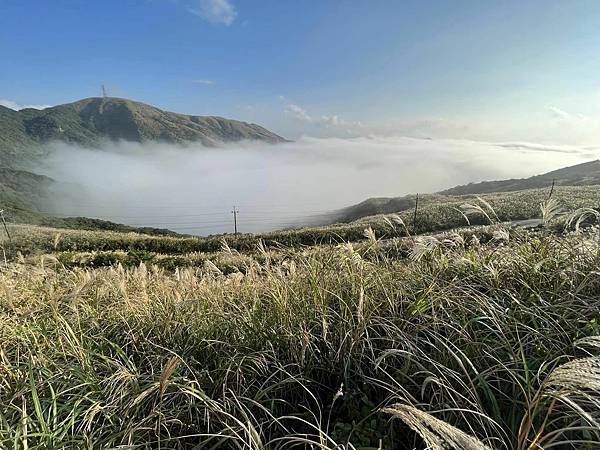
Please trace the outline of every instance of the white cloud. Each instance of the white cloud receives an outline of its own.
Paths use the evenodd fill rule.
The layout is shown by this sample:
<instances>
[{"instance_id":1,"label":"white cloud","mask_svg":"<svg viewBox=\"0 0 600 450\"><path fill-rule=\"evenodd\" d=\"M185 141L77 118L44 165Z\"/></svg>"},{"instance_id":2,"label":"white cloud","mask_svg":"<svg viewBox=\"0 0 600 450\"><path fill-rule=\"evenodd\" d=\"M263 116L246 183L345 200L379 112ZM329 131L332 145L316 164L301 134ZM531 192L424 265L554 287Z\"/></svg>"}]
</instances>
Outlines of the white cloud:
<instances>
[{"instance_id":1,"label":"white cloud","mask_svg":"<svg viewBox=\"0 0 600 450\"><path fill-rule=\"evenodd\" d=\"M509 149L529 151L548 152L572 154L581 153L582 151L582 146L564 145L553 145L525 142L504 142L502 143L495 143L496 146ZM586 147L585 150L594 151L598 151L599 147L594 146L590 147Z\"/></svg>"},{"instance_id":2,"label":"white cloud","mask_svg":"<svg viewBox=\"0 0 600 450\"><path fill-rule=\"evenodd\" d=\"M196 79L191 82L195 84L207 85L211 85L215 84L215 81L207 79Z\"/></svg>"},{"instance_id":3,"label":"white cloud","mask_svg":"<svg viewBox=\"0 0 600 450\"><path fill-rule=\"evenodd\" d=\"M287 96L279 96L278 116L268 124L287 137L293 139L306 135L322 137L395 136L409 136L423 138L467 139L481 141L518 143L514 147L519 147L521 143L538 142L554 147L558 144L562 146L594 146L600 144L600 91L590 93L588 100L581 98L554 98L544 104L523 105L522 109L513 111L509 114L506 110L491 110L486 112L460 111L450 111L443 113L433 110L424 112L401 110L396 113L388 113L367 109L351 108L328 111L328 115L318 114L314 106L297 102ZM557 147L556 152L564 150Z\"/></svg>"},{"instance_id":4,"label":"white cloud","mask_svg":"<svg viewBox=\"0 0 600 450\"><path fill-rule=\"evenodd\" d=\"M14 110L19 110L29 108L40 109L44 109L50 107L51 105L29 104L20 104L14 101L6 99L0 99L0 105L3 106L7 107Z\"/></svg>"},{"instance_id":5,"label":"white cloud","mask_svg":"<svg viewBox=\"0 0 600 450\"><path fill-rule=\"evenodd\" d=\"M591 144L596 145L600 138L600 117L597 115L586 115L579 113L575 113L553 106L547 108L553 120L546 122L544 131L546 135L557 141L567 144ZM536 135L531 137L536 140Z\"/></svg>"},{"instance_id":6,"label":"white cloud","mask_svg":"<svg viewBox=\"0 0 600 450\"><path fill-rule=\"evenodd\" d=\"M566 119L571 118L571 114L570 114L563 110L557 107L553 106L549 106L548 109L551 113L553 117L561 119Z\"/></svg>"},{"instance_id":7,"label":"white cloud","mask_svg":"<svg viewBox=\"0 0 600 450\"><path fill-rule=\"evenodd\" d=\"M237 16L237 12L235 8L229 0L199 0L197 8L190 9L191 12L214 24L222 24L228 26L232 24Z\"/></svg>"},{"instance_id":8,"label":"white cloud","mask_svg":"<svg viewBox=\"0 0 600 450\"><path fill-rule=\"evenodd\" d=\"M287 121L283 125L284 134L292 138L305 135L324 137L395 136L409 136L423 138L467 139L490 142L501 141L513 143L536 142L555 145L596 145L600 140L600 116L583 114L563 109L553 105L547 106L541 111L517 118L493 118L466 116L462 117L416 117L408 119L401 117L391 117L379 120L366 122L346 120L342 115L317 115L285 97L281 99Z\"/></svg>"},{"instance_id":9,"label":"white cloud","mask_svg":"<svg viewBox=\"0 0 600 450\"><path fill-rule=\"evenodd\" d=\"M566 120L574 120L578 121L587 119L587 117L582 114L573 114L557 107L553 106L549 106L548 109L551 113L554 118Z\"/></svg>"},{"instance_id":10,"label":"white cloud","mask_svg":"<svg viewBox=\"0 0 600 450\"><path fill-rule=\"evenodd\" d=\"M286 105L285 109L285 113L297 120L305 123L329 129L335 132L340 132L344 135L356 135L363 134L367 131L361 122L355 121L347 121L341 118L337 115L330 115L312 116L303 108L296 104L291 103Z\"/></svg>"},{"instance_id":11,"label":"white cloud","mask_svg":"<svg viewBox=\"0 0 600 450\"><path fill-rule=\"evenodd\" d=\"M288 104L285 109L285 113L293 117L298 120L305 122L312 122L313 120L311 116L309 116L306 110L295 104Z\"/></svg>"},{"instance_id":12,"label":"white cloud","mask_svg":"<svg viewBox=\"0 0 600 450\"><path fill-rule=\"evenodd\" d=\"M230 231L233 224L229 205L238 205L241 211L238 224L243 231L266 231L292 225L302 220L376 196L394 196L418 192L433 192L469 182L526 177L598 158L600 149L574 146L550 146L535 142L484 142L461 139L419 139L406 137L373 136L346 138L301 138L293 142L276 145L253 142L232 143L219 148L207 148L197 143L184 146L164 143L106 143L104 150L78 148L58 143L49 146L50 154L39 171L57 180L80 185L81 190L66 186L67 192L54 195L57 212L72 216L95 216L134 225L168 227L182 232L203 234Z\"/></svg>"}]
</instances>

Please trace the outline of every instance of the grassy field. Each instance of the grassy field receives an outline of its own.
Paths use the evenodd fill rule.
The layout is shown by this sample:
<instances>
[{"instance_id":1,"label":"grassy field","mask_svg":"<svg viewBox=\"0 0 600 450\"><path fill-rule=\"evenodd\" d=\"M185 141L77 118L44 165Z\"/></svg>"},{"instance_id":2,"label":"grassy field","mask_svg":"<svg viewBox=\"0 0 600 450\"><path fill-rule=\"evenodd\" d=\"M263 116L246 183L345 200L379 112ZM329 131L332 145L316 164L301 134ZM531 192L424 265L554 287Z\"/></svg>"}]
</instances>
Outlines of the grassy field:
<instances>
[{"instance_id":1,"label":"grassy field","mask_svg":"<svg viewBox=\"0 0 600 450\"><path fill-rule=\"evenodd\" d=\"M496 215L492 220L508 221L540 217L540 205L548 195L548 189L534 189L519 192L492 194L485 194L479 197L470 195L462 196L427 196L421 199L416 223L413 223L414 211L412 207L397 212L407 226L391 228L385 219L385 215L370 216L351 223L273 232L255 235L251 234L215 236L205 238L151 235L132 232L126 233L121 230L84 230L70 227L58 229L49 227L8 224L13 238L12 243L5 243L4 248L9 255L20 253L26 255L43 252L73 252L140 251L168 255L179 255L197 252L207 253L220 251L224 238L230 248L243 252L253 252L260 242L269 247L297 247L354 242L365 239L364 229L370 226L379 237L389 238L405 236L409 233L424 233L441 231L467 225L464 215L459 211L461 205L468 203L478 203L480 198L490 204ZM555 188L553 196L563 211L573 211L581 207L600 208L600 186L562 187ZM490 219L481 213L469 216L469 225L484 225L490 223ZM83 222L80 227L86 228Z\"/></svg>"},{"instance_id":2,"label":"grassy field","mask_svg":"<svg viewBox=\"0 0 600 450\"><path fill-rule=\"evenodd\" d=\"M499 223L503 219L539 217L542 191L530 191L508 198L462 199L472 206L424 204L416 230L408 220L411 212L337 227L273 233L265 235L199 239L12 226L12 242L3 242L6 258L0 276L0 448L44 449L65 448L166 448L489 449L596 449L600 444L600 231L593 227L577 230L577 220L559 219L555 213L560 199L564 206L595 206L594 189L562 190L544 209L545 228L530 230ZM466 213L470 221L495 223L439 233L432 232L464 223ZM574 217L597 217L592 209L578 211ZM528 210L521 203L529 197Z\"/></svg>"},{"instance_id":3,"label":"grassy field","mask_svg":"<svg viewBox=\"0 0 600 450\"><path fill-rule=\"evenodd\" d=\"M458 206L466 201L474 201L479 196L494 205L499 216L508 219L523 219L532 214L537 214L539 210L539 203L547 198L552 190L554 198L559 199L566 209L573 209L582 205L589 206L598 203L599 185L585 186L555 186L553 190L549 181L546 188L533 188L509 192L501 192L474 194L420 194L419 199L419 211L423 212L421 218L425 222L421 225L440 226L445 226L447 220L453 220L460 219L460 215L453 215L444 207L452 205ZM344 209L340 211L340 218L344 223L375 215L394 213L400 211L415 211L416 195L408 195L403 197L381 198L370 199L361 203ZM437 213L431 214L432 209ZM441 207L443 212L438 211Z\"/></svg>"}]
</instances>

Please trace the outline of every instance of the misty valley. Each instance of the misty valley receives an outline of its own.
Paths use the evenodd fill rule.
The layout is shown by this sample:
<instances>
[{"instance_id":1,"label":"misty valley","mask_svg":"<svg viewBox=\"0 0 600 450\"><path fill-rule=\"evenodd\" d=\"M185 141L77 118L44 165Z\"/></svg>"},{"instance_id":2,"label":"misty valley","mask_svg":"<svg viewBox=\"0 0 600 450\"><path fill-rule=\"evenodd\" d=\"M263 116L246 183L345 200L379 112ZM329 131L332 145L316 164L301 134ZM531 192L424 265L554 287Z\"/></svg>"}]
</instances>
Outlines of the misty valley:
<instances>
[{"instance_id":1,"label":"misty valley","mask_svg":"<svg viewBox=\"0 0 600 450\"><path fill-rule=\"evenodd\" d=\"M507 2L361 2L194 0L32 2L0 1L0 227L0 449L477 450L594 450L600 448L600 125L597 51L600 47L600 4L583 0Z\"/></svg>"}]
</instances>

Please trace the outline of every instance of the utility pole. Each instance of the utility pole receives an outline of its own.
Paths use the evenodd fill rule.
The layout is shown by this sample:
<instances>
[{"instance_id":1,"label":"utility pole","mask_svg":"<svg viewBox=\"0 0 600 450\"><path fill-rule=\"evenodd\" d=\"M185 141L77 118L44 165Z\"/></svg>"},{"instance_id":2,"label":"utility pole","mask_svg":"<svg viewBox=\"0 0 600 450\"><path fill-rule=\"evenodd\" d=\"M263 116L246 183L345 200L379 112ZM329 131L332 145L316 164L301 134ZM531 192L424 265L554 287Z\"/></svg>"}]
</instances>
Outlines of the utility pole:
<instances>
[{"instance_id":1,"label":"utility pole","mask_svg":"<svg viewBox=\"0 0 600 450\"><path fill-rule=\"evenodd\" d=\"M232 212L234 220L234 234L236 237L238 233L237 226L237 215L239 212L239 211L236 206L233 206Z\"/></svg>"},{"instance_id":2,"label":"utility pole","mask_svg":"<svg viewBox=\"0 0 600 450\"><path fill-rule=\"evenodd\" d=\"M107 96L106 89L104 84L103 83L101 87L102 91L102 95L105 99Z\"/></svg>"},{"instance_id":3,"label":"utility pole","mask_svg":"<svg viewBox=\"0 0 600 450\"><path fill-rule=\"evenodd\" d=\"M419 195L417 192L416 197L415 206L413 218L413 233L417 234L416 233L417 217L418 209Z\"/></svg>"}]
</instances>

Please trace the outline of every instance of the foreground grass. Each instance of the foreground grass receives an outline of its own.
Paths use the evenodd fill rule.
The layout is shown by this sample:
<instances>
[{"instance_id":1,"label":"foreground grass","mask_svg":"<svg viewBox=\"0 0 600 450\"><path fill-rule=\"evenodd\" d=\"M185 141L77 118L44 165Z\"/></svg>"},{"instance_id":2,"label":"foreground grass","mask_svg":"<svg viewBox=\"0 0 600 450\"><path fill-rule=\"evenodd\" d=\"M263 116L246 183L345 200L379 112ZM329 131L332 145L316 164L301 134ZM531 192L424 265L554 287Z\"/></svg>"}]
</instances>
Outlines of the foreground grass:
<instances>
[{"instance_id":1,"label":"foreground grass","mask_svg":"<svg viewBox=\"0 0 600 450\"><path fill-rule=\"evenodd\" d=\"M167 271L157 266L86 268L66 268L61 264L11 264L0 275L0 448L290 448L462 448L477 449L598 448L600 441L600 362L598 358L600 307L600 245L598 232L560 236L495 226L488 244L476 234L413 238L408 258L404 243L377 241L377 233L368 233L365 244L321 247L306 251L258 248L243 272L224 273L213 263ZM221 256L236 257L236 249L218 247Z\"/></svg>"}]
</instances>

